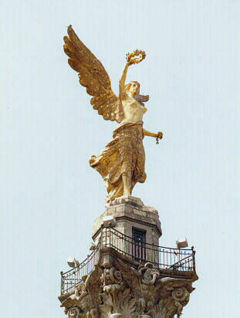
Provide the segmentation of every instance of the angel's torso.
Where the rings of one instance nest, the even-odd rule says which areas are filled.
[[[137,122],[142,121],[143,116],[147,109],[142,105],[135,99],[132,97],[128,95],[127,97],[122,100],[123,111],[124,113],[124,118],[122,122],[120,123],[123,124],[129,122]]]

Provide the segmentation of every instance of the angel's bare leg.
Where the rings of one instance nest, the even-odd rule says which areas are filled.
[[[130,187],[131,181],[127,174],[123,174],[122,176],[123,186],[123,196],[130,196],[131,194],[131,185]]]

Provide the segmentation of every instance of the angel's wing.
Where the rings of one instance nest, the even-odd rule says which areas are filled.
[[[64,36],[64,49],[65,53],[69,56],[68,63],[74,70],[78,72],[79,77],[79,81],[82,86],[86,87],[87,93],[92,96],[91,103],[94,109],[98,110],[98,113],[103,116],[104,120],[110,120],[114,121],[121,122],[123,118],[122,108],[120,103],[120,99],[116,96],[112,90],[111,86],[111,82],[109,77],[106,71],[101,63],[83,43],[77,36],[72,27],[70,25],[68,28],[68,36]]]

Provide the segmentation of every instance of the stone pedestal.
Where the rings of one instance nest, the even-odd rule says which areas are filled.
[[[162,235],[161,224],[159,218],[158,212],[155,208],[144,205],[141,199],[131,196],[125,198],[118,198],[113,201],[108,205],[107,204],[106,209],[102,215],[95,220],[93,227],[93,235],[92,237],[96,245],[99,239],[99,234],[101,230],[104,226],[104,221],[109,222],[111,226],[128,237],[132,238],[133,229],[137,229],[146,233],[146,244],[151,244],[158,245],[159,239]]]

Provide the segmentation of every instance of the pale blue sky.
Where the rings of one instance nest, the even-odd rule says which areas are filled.
[[[92,110],[85,89],[78,84],[77,74],[67,65],[67,59],[62,50],[63,39],[68,25],[72,24],[78,35],[102,62],[110,75],[116,92],[127,52],[137,48],[145,50],[148,55],[144,62],[131,68],[128,79],[141,81],[143,93],[151,96],[144,121],[146,129],[164,131],[164,139],[157,146],[154,139],[145,138],[147,182],[136,186],[133,195],[141,197],[145,204],[153,206],[159,210],[163,231],[160,245],[175,246],[175,238],[187,236],[190,246],[195,245],[197,252],[197,268],[200,279],[194,284],[196,289],[183,313],[184,318],[237,317],[239,310],[240,283],[238,266],[240,259],[239,251],[240,135],[240,0],[178,0],[84,1],[42,0],[2,1],[0,14],[1,22],[1,75],[0,157],[1,269],[0,316],[6,318],[43,318],[64,317],[63,309],[59,308],[58,296],[60,287],[59,271],[67,269],[66,260],[70,255],[82,260],[86,257],[91,240],[91,229],[94,219],[104,210],[105,188],[99,174],[88,166],[89,156],[100,152],[111,138],[115,123],[105,121]]]

